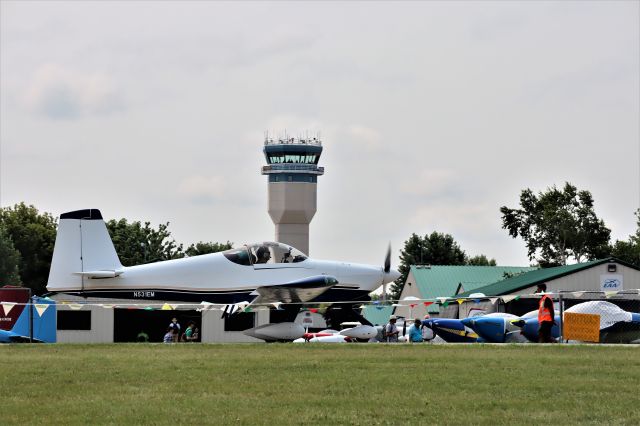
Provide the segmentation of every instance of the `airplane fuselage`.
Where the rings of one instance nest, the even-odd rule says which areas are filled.
[[[221,253],[210,254],[128,267],[124,267],[120,275],[112,278],[94,278],[82,277],[81,287],[58,288],[56,291],[87,296],[149,300],[207,301],[213,303],[237,303],[243,301],[251,301],[255,296],[254,291],[257,287],[275,285],[300,280],[313,275],[326,275],[336,277],[339,284],[331,288],[315,300],[319,302],[341,300],[363,300],[382,283],[384,275],[381,267],[339,262],[308,259],[298,263],[239,265],[230,261]]]

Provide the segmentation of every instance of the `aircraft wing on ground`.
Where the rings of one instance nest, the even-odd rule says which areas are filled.
[[[0,330],[0,343],[30,343],[31,341],[35,343],[42,343],[42,341],[38,339],[30,339],[29,336],[25,336],[9,331],[4,330]]]
[[[278,302],[287,303],[302,303],[310,301],[319,296],[339,282],[335,277],[327,275],[317,275],[280,285],[264,286],[259,287],[254,291],[259,295],[252,301],[251,305],[269,304]]]

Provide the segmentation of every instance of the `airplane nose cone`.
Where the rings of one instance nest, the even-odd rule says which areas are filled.
[[[392,268],[389,272],[385,273],[384,280],[385,283],[388,283],[397,280],[401,275],[397,270],[393,269]]]

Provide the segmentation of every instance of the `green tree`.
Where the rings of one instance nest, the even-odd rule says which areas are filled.
[[[159,225],[157,229],[151,227],[150,222],[145,222],[143,226],[140,221],[129,222],[124,218],[117,221],[113,219],[107,222],[107,226],[115,247],[117,253],[121,262],[125,266],[131,266],[135,265],[179,258],[184,257],[183,246],[176,243],[168,229],[169,223]]]
[[[32,205],[27,206],[24,202],[13,206],[0,209],[0,223],[12,241],[15,248],[20,254],[21,258],[19,266],[20,276],[23,285],[32,289],[35,294],[41,294],[45,292],[56,235],[57,224],[55,219],[50,213],[41,213]]]
[[[542,266],[566,265],[568,257],[572,257],[578,262],[606,256],[609,251],[610,231],[594,212],[594,202],[590,191],[578,191],[576,187],[567,182],[562,190],[554,186],[536,195],[531,189],[526,189],[521,192],[519,209],[512,209],[505,206],[500,208],[502,215],[502,226],[514,238],[520,237],[526,242],[529,258],[534,259],[539,254],[537,261]]]
[[[492,258],[493,259],[488,259],[486,255],[482,254],[469,258],[468,259],[466,263],[469,265],[474,266],[496,266],[496,260]]]
[[[4,228],[5,227],[0,226],[0,286],[7,285],[19,286],[21,283],[19,272],[19,267],[21,260],[20,252],[16,250],[10,237]]]
[[[210,242],[199,242],[191,245],[185,250],[185,254],[190,257],[200,255],[219,252],[227,250],[233,248],[233,243],[227,241],[226,243]]]
[[[640,267],[640,209],[638,209],[635,214],[637,219],[637,230],[635,234],[630,236],[628,241],[623,241],[617,240],[612,247],[611,252],[612,255],[622,260]]]
[[[405,243],[400,255],[400,263],[398,270],[401,275],[391,286],[390,297],[393,300],[397,300],[401,293],[405,282],[410,271],[411,265],[421,264],[442,265],[465,265],[467,260],[465,253],[459,246],[451,235],[437,232],[432,232],[431,234],[421,237],[414,233],[411,236]]]

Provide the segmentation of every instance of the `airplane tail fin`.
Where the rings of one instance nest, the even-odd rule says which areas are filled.
[[[122,273],[123,266],[120,262],[100,211],[96,209],[87,209],[64,213],[60,217],[47,286],[48,291],[83,290],[86,278],[101,278],[114,277]]]

